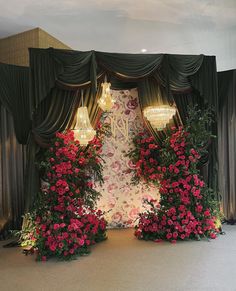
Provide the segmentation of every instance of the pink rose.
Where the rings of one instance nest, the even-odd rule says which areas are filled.
[[[58,224],[54,224],[53,228],[55,229],[53,230],[56,230],[60,228],[60,225]]]
[[[63,248],[64,245],[61,241],[58,245],[58,246],[60,249]]]
[[[167,232],[166,237],[169,241],[170,238],[172,238],[172,233],[168,233]]]
[[[216,234],[215,233],[211,233],[210,235],[211,239],[215,239],[216,238]]]
[[[178,236],[178,233],[176,232],[173,233],[173,237],[175,240]]]
[[[78,239],[78,244],[81,246],[83,246],[85,242],[83,239],[79,238]]]
[[[69,252],[70,254],[74,254],[74,249],[70,249]]]
[[[210,216],[210,211],[207,209],[208,210],[204,211],[204,216],[207,216],[205,217]]]
[[[49,247],[52,252],[53,250],[53,253],[56,249],[56,245],[55,244],[51,244],[53,245],[49,245],[51,246]]]

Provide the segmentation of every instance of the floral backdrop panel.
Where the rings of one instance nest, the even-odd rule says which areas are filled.
[[[148,186],[144,183],[140,183],[135,186],[131,184],[132,175],[131,171],[133,164],[126,155],[126,154],[132,145],[133,136],[142,131],[144,126],[139,105],[137,88],[132,90],[118,91],[112,91],[113,97],[116,100],[111,112],[108,116],[106,122],[110,123],[113,132],[112,136],[105,138],[102,156],[105,161],[104,170],[104,183],[102,186],[96,185],[96,189],[100,192],[102,196],[98,202],[98,207],[102,210],[106,212],[106,217],[109,227],[132,227],[136,224],[136,220],[139,212],[142,212],[143,208],[143,199],[158,199],[159,195],[158,188]]]

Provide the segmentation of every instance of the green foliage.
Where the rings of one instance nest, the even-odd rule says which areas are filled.
[[[18,240],[19,244],[23,247],[35,247],[36,242],[35,225],[35,213],[27,213],[23,216],[23,220],[22,229],[19,231],[13,231],[14,236],[18,238]]]

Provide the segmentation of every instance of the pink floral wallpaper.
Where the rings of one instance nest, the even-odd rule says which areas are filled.
[[[144,125],[142,119],[138,99],[138,94],[136,89],[120,91],[113,91],[113,96],[116,101],[111,113],[107,118],[106,122],[111,122],[110,117],[118,116],[118,125],[123,123],[122,122],[123,117],[128,119],[128,141],[125,137],[119,130],[115,136],[107,137],[104,144],[102,156],[105,161],[104,170],[104,179],[105,183],[102,186],[96,185],[96,189],[103,194],[98,202],[98,207],[102,210],[106,212],[106,218],[110,227],[133,227],[138,214],[143,209],[142,204],[143,199],[158,199],[158,189],[154,187],[149,187],[143,183],[136,186],[131,185],[132,174],[130,170],[133,166],[131,161],[125,155],[132,145],[132,138],[137,132],[142,131]]]

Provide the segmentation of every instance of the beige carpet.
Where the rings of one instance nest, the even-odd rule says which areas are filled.
[[[53,291],[67,290],[82,291],[119,291],[123,290],[132,291],[178,290],[183,291],[207,290],[218,291],[236,290],[236,226],[227,226],[223,229],[228,233],[224,236],[220,236],[216,241],[184,242],[174,245],[167,243],[158,244],[151,242],[139,241],[134,238],[132,229],[120,230],[108,230],[109,240],[94,246],[90,255],[71,262],[58,262],[51,260],[45,263],[35,262],[34,256],[23,256],[20,248],[5,249],[0,246],[0,291],[35,291],[39,290],[44,291],[48,290]]]

